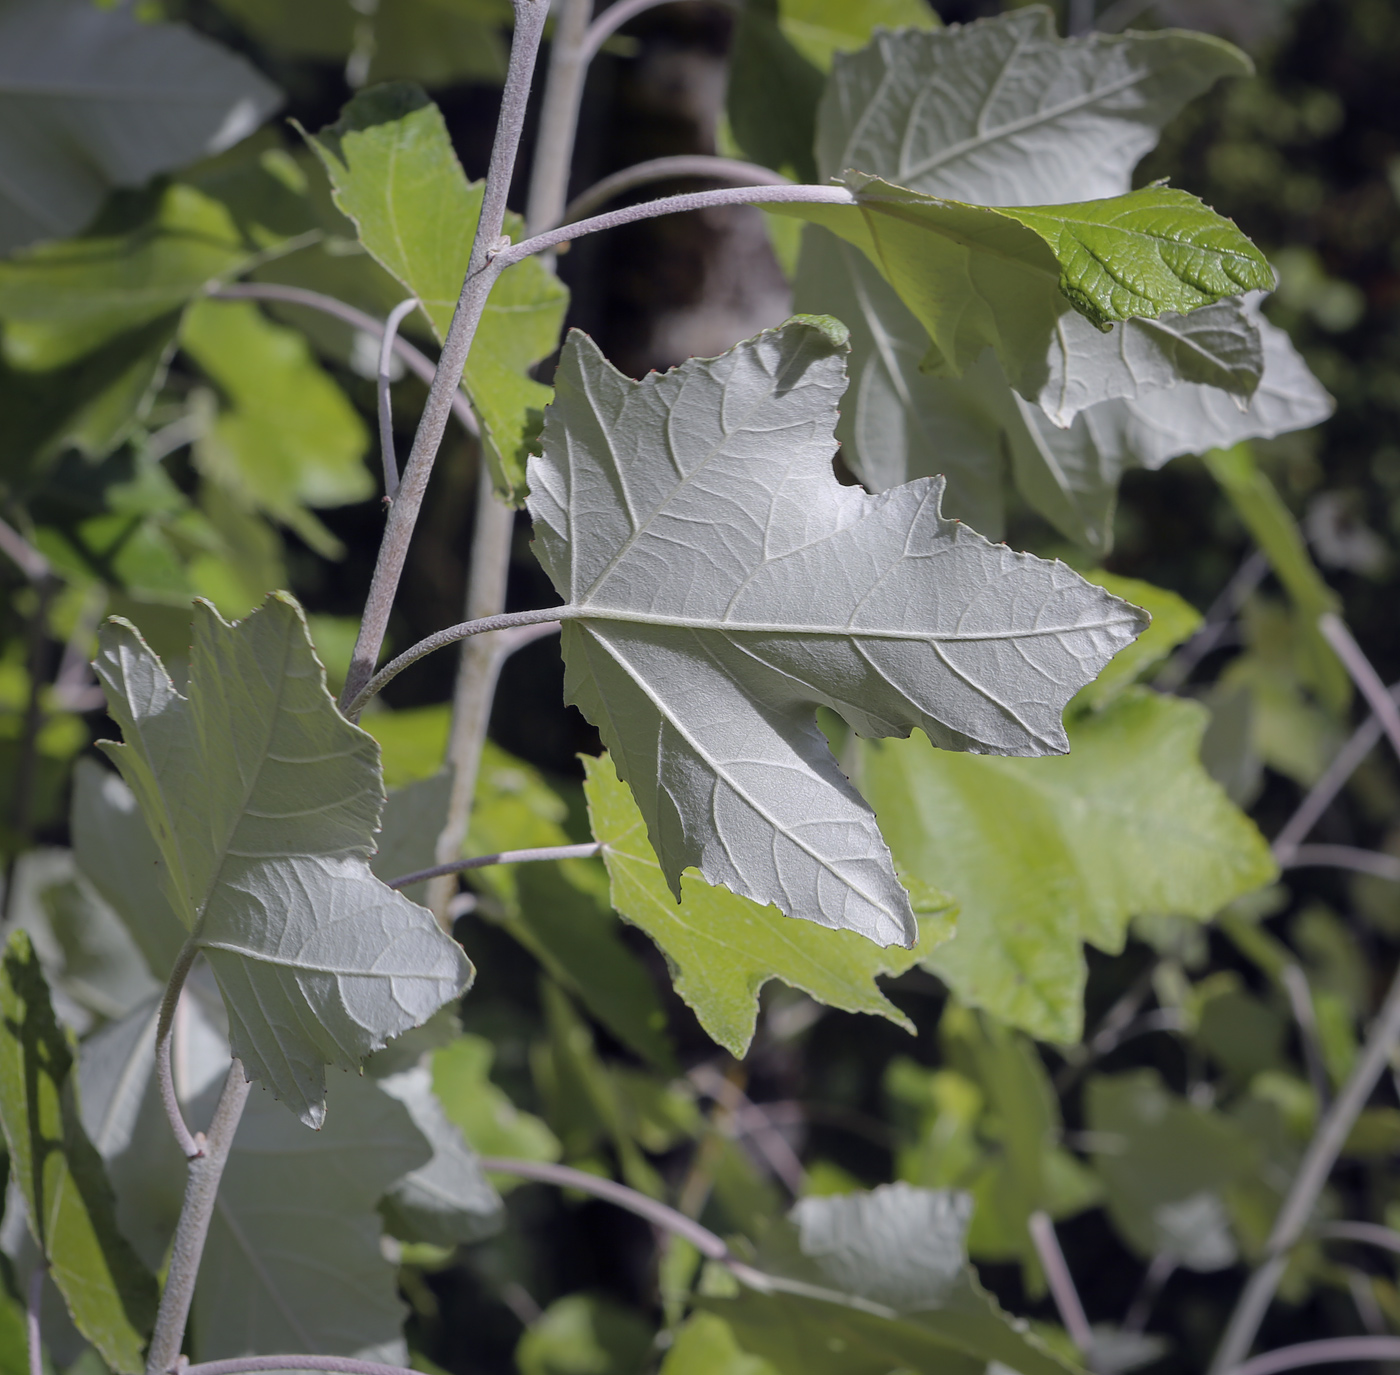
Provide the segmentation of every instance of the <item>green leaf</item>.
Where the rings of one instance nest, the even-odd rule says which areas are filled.
[[[124,334],[178,311],[211,280],[235,273],[248,259],[249,251],[225,207],[186,185],[169,186],[133,225],[119,217],[97,225],[90,235],[28,250],[0,263],[0,318],[4,324],[4,359],[14,368],[39,372],[66,366]]]
[[[775,978],[833,1007],[882,1016],[911,1032],[914,1026],[879,990],[875,977],[902,973],[952,931],[950,900],[925,900],[918,906],[920,941],[915,950],[881,949],[851,932],[791,921],[772,906],[763,906],[685,873],[678,904],[666,882],[635,802],[607,756],[585,760],[590,819],[595,837],[602,842],[616,910],[652,937],[671,963],[675,991],[695,1012],[706,1032],[739,1059],[746,1053],[754,1035],[761,987]]]
[[[242,58],[184,26],[141,22],[125,8],[102,8],[80,0],[9,0],[0,13],[0,91],[7,113],[0,143],[4,190],[0,195],[0,255],[40,238],[61,238],[85,227],[112,188],[141,186],[157,173],[169,171],[229,147],[253,131],[281,102],[281,94]]]
[[[24,1198],[30,1228],[76,1325],[115,1371],[136,1375],[143,1369],[142,1352],[156,1312],[156,1282],[116,1227],[113,1194],[100,1158],[80,1123],[71,1045],[56,1023],[38,960],[26,933],[14,934],[5,949],[0,974],[0,1116],[9,1153],[10,1174]]]
[[[725,353],[635,382],[614,370],[585,336],[571,333],[563,354],[542,448],[529,467],[537,555],[571,611],[563,630],[567,698],[598,726],[619,774],[632,785],[667,880],[678,897],[681,870],[695,864],[706,881],[820,924],[858,931],[883,944],[915,941],[914,917],[871,814],[839,770],[814,720],[813,703],[829,706],[863,735],[897,735],[918,727],[951,748],[1039,754],[1065,748],[1060,717],[1065,699],[1142,627],[1141,615],[1064,568],[995,546],[938,515],[939,480],[910,484],[877,498],[838,483],[830,466],[837,401],[844,386],[844,329],[829,319],[799,318]]]
[[[778,23],[783,33],[798,51],[823,72],[829,71],[835,54],[851,52],[864,46],[879,29],[932,29],[938,26],[940,20],[924,0],[861,0],[854,4],[847,0],[778,0]]]
[[[360,726],[379,742],[385,783],[390,788],[400,789],[411,783],[429,780],[442,769],[451,725],[450,705],[443,704],[394,711],[380,710],[367,711]]]
[[[502,1090],[489,1079],[490,1070],[495,1051],[491,1043],[482,1037],[465,1034],[432,1054],[433,1088],[449,1120],[460,1129],[467,1143],[481,1155],[554,1162],[559,1159],[562,1147],[542,1119],[517,1109]],[[495,1182],[505,1190],[520,1181],[503,1179]]]
[[[652,1329],[639,1314],[604,1297],[576,1294],[555,1301],[522,1335],[515,1354],[518,1375],[641,1375],[652,1344]]]
[[[776,1375],[775,1368],[763,1358],[747,1354],[739,1348],[732,1330],[724,1320],[712,1313],[701,1312],[693,1314],[680,1329],[661,1366],[659,1375]]]
[[[1197,756],[1207,717],[1198,705],[1131,688],[1098,713],[1079,716],[1070,725],[1071,754],[1060,760],[1003,760],[939,752],[919,740],[864,745],[860,777],[898,861],[917,877],[948,892],[959,904],[958,932],[924,961],[964,999],[1041,1039],[1070,1043],[1080,1037],[1085,969],[1082,939],[1114,954],[1122,949],[1127,920],[1136,913],[1166,911],[1205,920],[1233,899],[1269,882],[1277,871],[1261,836],[1202,770]]]
[[[971,1203],[966,1194],[894,1184],[867,1193],[801,1200],[790,1215],[796,1228],[778,1228],[764,1266],[774,1290],[766,1295],[748,1289],[734,1299],[704,1299],[699,1306],[726,1319],[744,1349],[767,1358],[785,1375],[883,1375],[896,1369],[949,1371],[974,1375],[992,1360],[1026,1375],[1061,1375],[1071,1369],[998,1306],[966,1265],[964,1243]]]
[[[253,303],[201,300],[187,308],[181,330],[181,347],[219,388],[225,403],[212,428],[195,443],[195,461],[201,472],[241,508],[264,513],[290,527],[323,556],[336,557],[342,546],[307,509],[339,506],[366,499],[376,486],[363,460],[370,440],[365,425],[340,388],[315,360],[303,336],[268,320]]]
[[[324,1065],[355,1069],[366,1054],[425,1018],[468,986],[471,966],[427,912],[382,885],[367,868],[383,799],[374,741],[340,717],[328,694],[298,606],[279,594],[246,620],[230,627],[205,602],[196,605],[188,697],[177,693],[161,665],[129,623],[112,622],[102,631],[97,669],[126,743],[105,745],[134,792],[161,852],[161,882],[170,904],[214,970],[229,1009],[234,1050],[252,1076],[268,1084],[310,1126],[324,1120]]]
[[[1201,614],[1177,594],[1142,581],[1097,570],[1086,575],[1088,580],[1148,612],[1152,618],[1151,624],[1137,639],[1114,657],[1094,682],[1081,691],[1071,708],[1082,706],[1102,708],[1194,634],[1204,621]]]
[[[345,107],[340,120],[309,139],[331,178],[337,205],[355,222],[363,246],[419,300],[440,342],[445,336],[462,287],[485,183],[468,183],[454,154],[440,111],[417,88],[399,84],[360,94]],[[502,495],[517,500],[523,488],[525,456],[537,440],[540,415],[551,391],[529,377],[529,368],[556,349],[569,292],[538,262],[531,258],[506,270],[491,291],[462,379],[478,415],[497,486]],[[522,227],[518,217],[507,216],[506,232],[518,238]]]
[[[1255,1145],[1236,1122],[1169,1093],[1154,1070],[1139,1070],[1125,1075],[1091,1077],[1085,1091],[1086,1124],[1095,1143],[1094,1164],[1106,1187],[1108,1215],[1129,1245],[1147,1260],[1166,1251],[1194,1271],[1216,1271],[1236,1263],[1237,1253],[1220,1196],[1229,1186],[1255,1173],[1261,1165]]]

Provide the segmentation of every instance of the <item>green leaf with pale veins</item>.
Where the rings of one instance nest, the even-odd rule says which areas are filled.
[[[629,790],[618,778],[609,756],[585,760],[589,809],[594,835],[602,843],[616,909],[655,940],[670,962],[676,992],[693,1009],[707,1033],[739,1059],[746,1053],[755,1029],[760,989],[775,978],[832,1007],[882,1016],[912,1032],[912,1023],[879,991],[876,976],[900,974],[952,933],[952,902],[926,892],[917,904],[920,940],[915,950],[881,949],[853,933],[790,920],[772,906],[763,906],[686,873],[681,880],[681,902],[674,898],[647,837],[645,823]]]
[[[1207,718],[1199,705],[1131,688],[1098,713],[1080,714],[1070,724],[1071,753],[1062,759],[1026,760],[978,758],[935,750],[919,739],[865,744],[860,777],[898,861],[917,877],[949,893],[959,904],[958,932],[924,962],[965,1000],[1042,1039],[1069,1043],[1080,1038],[1085,967],[1082,940],[1114,953],[1122,949],[1127,921],[1135,914],[1167,911],[1204,920],[1234,899],[1271,881],[1277,871],[1262,836],[1205,773],[1197,757]]]
[[[827,318],[801,317],[727,352],[636,383],[614,370],[585,336],[572,334],[564,349],[541,455],[529,467],[537,554],[568,607],[563,630],[567,696],[598,726],[620,776],[632,786],[668,884],[679,898],[681,871],[694,864],[706,881],[822,925],[857,931],[883,944],[916,940],[916,922],[873,816],[837,766],[815,721],[814,706],[825,704],[865,736],[905,735],[916,726],[951,749],[1033,754],[1064,750],[1062,707],[1144,624],[1143,615],[1065,568],[996,546],[938,514],[941,481],[914,482],[878,497],[838,484],[831,466],[837,402],[844,387],[845,328]]]
[[[102,1161],[80,1122],[72,1046],[54,1018],[47,987],[28,936],[21,931],[12,936],[0,961],[0,1117],[9,1154],[10,1176],[24,1198],[31,1233],[45,1257],[75,1324],[113,1370],[133,1375],[143,1370],[143,1349],[155,1317],[157,1291],[154,1278],[116,1227],[114,1197]]]
[[[359,95],[346,106],[339,121],[309,139],[331,178],[337,204],[355,223],[363,246],[420,301],[439,341],[445,337],[463,284],[485,183],[468,183],[456,158],[440,112],[415,86],[394,83]],[[517,501],[523,489],[525,457],[537,439],[541,413],[551,390],[529,377],[529,369],[556,348],[568,299],[567,289],[536,260],[528,259],[507,269],[492,288],[462,379],[478,416],[499,492]],[[504,232],[518,238],[523,224],[508,214]]]
[[[102,632],[96,667],[125,744],[103,743],[134,792],[162,856],[162,886],[174,911],[214,970],[228,1007],[234,1051],[252,1076],[265,1083],[311,1126],[323,1121],[326,1064],[354,1070],[368,1053],[426,1018],[468,986],[471,965],[425,909],[387,888],[368,870],[383,797],[375,741],[341,717],[327,692],[299,606],[279,593],[245,621],[228,626],[206,602],[196,604],[188,696],[176,692],[162,666],[129,623],[113,620]]]

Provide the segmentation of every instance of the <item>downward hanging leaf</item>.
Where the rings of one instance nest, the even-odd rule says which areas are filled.
[[[764,906],[687,874],[682,877],[679,905],[667,884],[633,796],[618,778],[610,758],[585,759],[590,820],[595,837],[603,844],[613,903],[620,914],[649,934],[668,958],[676,992],[693,1009],[706,1032],[738,1059],[746,1054],[755,1030],[760,989],[775,978],[832,1007],[882,1016],[912,1032],[914,1025],[879,991],[876,976],[901,974],[952,932],[952,902],[939,894],[922,893],[917,905],[920,938],[916,950],[882,950],[850,932],[790,922],[774,906]]]
[[[1127,920],[1138,913],[1171,912],[1204,920],[1232,900],[1269,882],[1277,871],[1260,834],[1204,772],[1198,757],[1206,716],[1198,705],[1134,688],[1099,713],[1079,715],[1070,728],[1071,754],[1060,760],[982,759],[934,750],[921,741],[871,743],[864,747],[861,778],[898,860],[915,876],[950,893],[961,906],[957,934],[925,961],[965,1000],[1042,1039],[1069,1042],[1080,1038],[1085,967],[1082,940],[1115,954],[1122,949]]]
[[[0,1117],[9,1154],[9,1170],[23,1197],[31,1234],[47,1261],[75,1324],[114,1370],[132,1375],[143,1370],[142,1352],[155,1316],[157,1293],[154,1279],[116,1227],[114,1197],[100,1158],[80,1123],[70,1044],[54,1018],[45,982],[27,934],[12,935],[0,962]]]
[[[456,158],[441,113],[417,87],[398,83],[360,94],[346,106],[339,121],[308,139],[330,175],[337,205],[353,220],[366,250],[420,301],[440,343],[445,337],[463,285],[485,183],[468,183]],[[556,348],[568,299],[567,289],[534,258],[507,268],[491,291],[462,378],[480,421],[498,492],[517,501],[522,490],[525,458],[536,439],[542,411],[551,390],[529,377],[529,368]],[[522,226],[518,217],[507,215],[505,232],[518,238]]]
[[[831,465],[836,404],[844,385],[845,331],[831,320],[797,319],[711,360],[691,360],[670,373],[634,382],[614,370],[584,335],[569,336],[539,458],[529,468],[538,555],[561,596],[567,696],[599,727],[621,777],[631,784],[667,881],[678,897],[681,871],[693,863],[707,881],[823,925],[858,931],[882,944],[914,943],[916,923],[872,814],[837,767],[814,720],[814,706],[828,705],[865,736],[905,735],[916,726],[948,748],[1038,754],[1066,748],[1060,712],[1070,696],[1143,627],[1142,615],[1061,566],[995,546],[938,514],[939,480],[909,484],[877,498],[837,483]]]
[[[105,745],[135,794],[162,856],[161,882],[170,904],[213,969],[228,1006],[234,1054],[311,1126],[324,1118],[324,1065],[355,1069],[366,1054],[425,1018],[468,985],[471,966],[428,913],[374,879],[367,864],[383,798],[374,741],[340,716],[328,694],[298,606],[279,593],[245,621],[229,627],[206,603],[196,603],[188,697],[176,692],[162,666],[129,623],[114,620],[102,631],[97,669],[126,743]]]

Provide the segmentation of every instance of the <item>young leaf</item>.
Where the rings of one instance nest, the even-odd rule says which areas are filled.
[[[96,1346],[110,1367],[126,1375],[137,1375],[143,1368],[142,1350],[154,1320],[157,1296],[155,1280],[117,1229],[113,1194],[100,1158],[80,1123],[70,1044],[54,1019],[47,987],[27,934],[13,934],[0,961],[0,1109],[11,1174],[23,1195],[30,1229],[81,1333]]]
[[[1204,772],[1197,757],[1206,717],[1199,705],[1131,689],[1099,713],[1079,716],[1070,726],[1071,754],[1059,760],[1000,760],[940,752],[919,741],[870,743],[864,747],[860,777],[898,861],[914,875],[949,892],[960,904],[958,932],[925,961],[965,1000],[1042,1039],[1069,1042],[1080,1037],[1085,969],[1081,939],[1114,953],[1122,948],[1127,920],[1136,913],[1169,911],[1202,919],[1272,879],[1276,870],[1261,835]]]
[[[872,815],[836,766],[814,721],[813,705],[828,705],[866,736],[904,735],[916,726],[948,748],[1023,753],[1062,751],[1064,701],[1144,626],[1139,613],[1060,566],[994,546],[938,514],[939,480],[911,484],[877,498],[838,483],[830,466],[836,403],[844,386],[844,329],[828,319],[797,319],[723,354],[633,383],[610,366],[587,337],[573,333],[565,346],[542,454],[528,468],[538,556],[568,606],[563,635],[568,699],[599,727],[620,775],[632,785],[667,881],[678,897],[681,871],[693,863],[708,882],[820,924],[857,931],[883,944],[914,943],[917,925]]]
[[[879,991],[876,976],[900,974],[952,932],[951,900],[925,894],[918,905],[920,940],[915,950],[882,950],[851,932],[825,929],[812,923],[793,923],[776,910],[684,874],[679,905],[668,887],[635,801],[606,756],[585,760],[589,809],[594,836],[602,842],[616,909],[655,940],[672,967],[675,991],[695,1012],[706,1032],[738,1059],[748,1051],[756,1024],[759,991],[771,979],[777,979],[832,1007],[882,1016],[912,1032],[912,1023]]]
[[[201,300],[187,308],[181,328],[181,347],[218,387],[226,404],[211,429],[195,445],[195,459],[200,471],[242,508],[261,511],[295,530],[305,542],[325,557],[337,557],[344,549],[307,508],[339,506],[366,499],[376,486],[363,460],[369,439],[364,423],[339,387],[315,360],[301,334],[269,321],[253,303]]]
[[[485,183],[468,183],[455,156],[440,112],[418,88],[398,83],[360,94],[345,107],[340,120],[309,139],[331,178],[337,205],[355,222],[363,246],[419,300],[439,340],[445,337],[465,276]],[[529,377],[529,368],[556,348],[568,299],[567,289],[537,261],[530,258],[506,270],[491,291],[462,379],[478,415],[497,486],[503,496],[519,500],[526,454],[537,438],[540,415],[551,391]],[[518,237],[522,225],[517,217],[507,216],[506,233]]]
[[[10,0],[0,11],[0,93],[8,113],[0,135],[0,162],[5,168],[5,189],[0,195],[0,255],[40,238],[61,238],[84,228],[112,187],[140,187],[152,177],[230,147],[255,129],[281,103],[281,94],[242,58],[183,26],[143,22],[124,8],[103,9],[81,0]]]
[[[489,1079],[495,1047],[483,1038],[465,1034],[435,1052],[432,1059],[433,1088],[449,1120],[459,1128],[469,1146],[480,1154],[548,1161],[557,1161],[561,1153],[560,1143],[540,1118],[516,1109],[504,1092]],[[498,1180],[502,1188],[513,1186],[518,1180]]]
[[[366,1054],[425,1018],[468,985],[471,966],[425,910],[383,886],[367,868],[383,797],[374,741],[340,717],[324,686],[299,607],[279,593],[245,621],[229,627],[206,602],[196,605],[188,697],[176,692],[159,661],[128,623],[114,621],[102,630],[97,669],[126,743],[105,745],[134,792],[162,854],[161,882],[171,906],[213,968],[228,1005],[234,1054],[311,1126],[324,1119],[324,1065],[355,1069]]]
[[[660,1368],[659,1375],[778,1375],[776,1368],[763,1358],[746,1353],[740,1349],[728,1324],[715,1314],[699,1311],[688,1319],[678,1332]]]

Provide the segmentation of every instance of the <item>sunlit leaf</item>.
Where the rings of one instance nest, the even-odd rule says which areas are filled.
[[[215,972],[228,1004],[234,1050],[251,1075],[268,1084],[308,1124],[321,1124],[326,1064],[354,1070],[363,1057],[465,990],[470,964],[426,911],[383,886],[367,868],[383,799],[374,741],[342,718],[327,693],[298,606],[281,594],[240,624],[228,627],[207,604],[197,604],[188,696],[177,694],[162,666],[129,624],[113,621],[102,633],[98,670],[126,743],[106,746],[131,787],[161,852],[161,883],[171,906]]]
[[[728,1324],[714,1313],[700,1312],[693,1315],[678,1332],[661,1366],[659,1375],[774,1375],[775,1368],[762,1358],[748,1354],[740,1349]]]
[[[523,1334],[514,1354],[519,1375],[635,1375],[642,1370],[652,1343],[652,1329],[637,1312],[603,1296],[574,1294],[555,1301]]]
[[[537,551],[559,594],[574,608],[563,629],[567,697],[598,725],[620,776],[631,784],[672,892],[692,863],[708,881],[806,919],[908,946],[917,937],[913,915],[872,815],[835,764],[814,721],[813,705],[826,704],[866,736],[900,735],[917,726],[946,747],[1041,754],[1065,748],[1060,716],[1065,700],[1143,627],[1141,614],[1059,565],[1012,553],[938,516],[939,481],[912,483],[877,498],[837,483],[830,464],[836,404],[844,385],[845,332],[834,321],[800,318],[711,360],[691,360],[670,373],[634,382],[613,369],[584,335],[571,334],[561,362],[541,456],[529,466]]]
[[[435,1052],[432,1059],[433,1087],[448,1118],[460,1129],[467,1143],[480,1154],[548,1161],[559,1159],[561,1146],[542,1119],[517,1109],[489,1077],[495,1051],[489,1040],[465,1034]],[[502,1185],[518,1182],[501,1180]]]
[[[1194,633],[1204,620],[1198,611],[1177,594],[1145,582],[1100,571],[1089,574],[1089,580],[1145,610],[1154,618],[1147,630],[1114,658],[1093,683],[1081,691],[1075,702],[1076,706],[1103,707]]]

